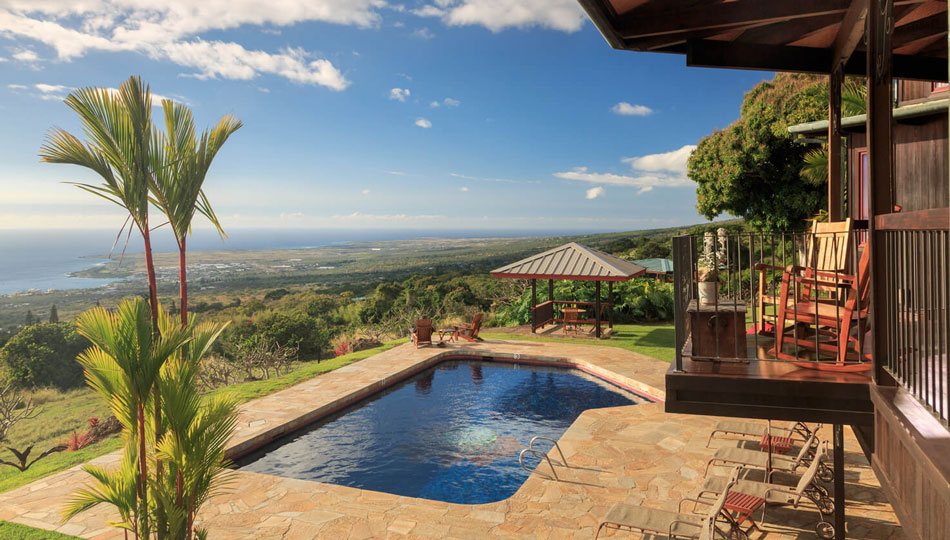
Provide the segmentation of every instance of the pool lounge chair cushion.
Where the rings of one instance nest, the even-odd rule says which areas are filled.
[[[797,456],[793,457],[772,453],[771,460],[768,452],[737,447],[725,447],[719,448],[711,459],[707,463],[707,473],[711,465],[716,462],[732,465],[741,465],[765,470],[789,472],[794,472],[806,459],[816,437],[814,432],[802,446]]]
[[[673,533],[687,537],[697,537],[705,520],[705,516],[698,514],[686,514],[618,503],[609,509],[603,521],[647,531],[668,531],[671,523],[675,521],[689,521],[693,526],[682,523],[678,523],[673,526]]]

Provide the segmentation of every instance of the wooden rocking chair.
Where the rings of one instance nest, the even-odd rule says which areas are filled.
[[[812,277],[813,272],[839,273],[848,271],[848,258],[851,251],[851,218],[838,222],[814,222],[808,236],[809,238],[801,261],[807,277]],[[766,323],[774,323],[778,317],[779,297],[771,293],[768,276],[786,272],[786,268],[761,263],[754,266],[759,273],[758,292],[758,330],[762,330]],[[829,288],[819,284],[818,290],[836,297],[840,289],[833,287]],[[805,285],[800,292],[805,300],[810,300],[813,292],[810,286]]]
[[[808,273],[805,267],[792,266],[783,274],[776,329],[776,346],[768,353],[779,359],[791,361],[804,367],[837,371],[866,371],[871,368],[870,355],[861,350],[869,311],[869,271],[870,251],[866,248],[859,259],[857,276],[823,272]],[[799,285],[816,289],[848,287],[847,298],[843,305],[835,301],[827,301],[817,298],[805,299],[795,291]],[[814,352],[814,360],[799,354],[790,354],[783,351],[783,347],[790,342],[802,349]],[[800,336],[800,325],[814,326],[814,334],[810,336]],[[836,359],[834,363],[819,361],[820,353],[833,354]]]

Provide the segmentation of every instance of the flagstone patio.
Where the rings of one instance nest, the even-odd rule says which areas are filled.
[[[215,540],[260,539],[299,540],[317,538],[592,538],[600,518],[615,501],[674,510],[681,498],[694,495],[701,484],[705,463],[715,450],[705,448],[707,436],[718,418],[663,413],[663,403],[645,403],[631,406],[589,410],[580,416],[559,441],[571,468],[557,467],[560,483],[534,474],[510,499],[483,505],[449,504],[314,482],[236,471],[229,492],[213,498],[198,517]],[[664,398],[663,383],[668,364],[635,353],[611,347],[530,342],[490,341],[420,349],[404,345],[242,406],[241,424],[228,449],[233,455],[243,453],[433,365],[448,355],[468,355],[571,364],[659,401]],[[122,534],[103,525],[115,517],[108,508],[95,509],[63,524],[57,516],[69,494],[87,480],[88,476],[77,467],[0,495],[0,519],[88,538],[105,539],[122,538]],[[846,443],[848,538],[886,540],[903,539],[899,525],[853,435],[847,430]],[[806,503],[799,509],[769,509],[766,533],[754,533],[751,538],[772,540],[813,539],[817,512]],[[118,462],[117,453],[93,461],[105,464]],[[637,539],[637,533],[614,532],[610,537]]]

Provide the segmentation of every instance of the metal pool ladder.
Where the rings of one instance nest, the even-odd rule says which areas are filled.
[[[519,455],[519,462],[522,468],[530,474],[534,472],[548,479],[559,481],[555,468],[547,453],[534,447],[535,442],[539,440],[554,443],[552,448],[557,449],[561,459],[561,464],[565,467],[569,467],[563,453],[558,444],[554,439],[540,436],[535,436],[530,441],[528,447],[522,450]],[[524,458],[525,454],[530,454],[540,458],[547,462],[551,470],[552,475],[549,475],[536,469],[532,470],[527,467],[524,462]]]

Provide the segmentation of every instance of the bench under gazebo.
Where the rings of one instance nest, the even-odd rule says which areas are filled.
[[[593,324],[595,337],[602,337],[602,322],[608,322],[609,329],[613,327],[613,283],[627,281],[644,273],[646,269],[642,266],[606,253],[572,242],[491,271],[491,275],[496,278],[530,279],[532,291],[532,314],[531,329],[532,333],[548,324],[569,322],[573,324]],[[594,302],[584,302],[565,300],[560,301],[554,299],[554,280],[594,281],[595,285]],[[593,308],[594,319],[565,320],[564,314],[559,318],[555,317],[555,305],[587,309]],[[548,300],[539,304],[537,300],[537,283],[539,279],[548,281]],[[607,302],[602,301],[601,282],[609,284]]]

